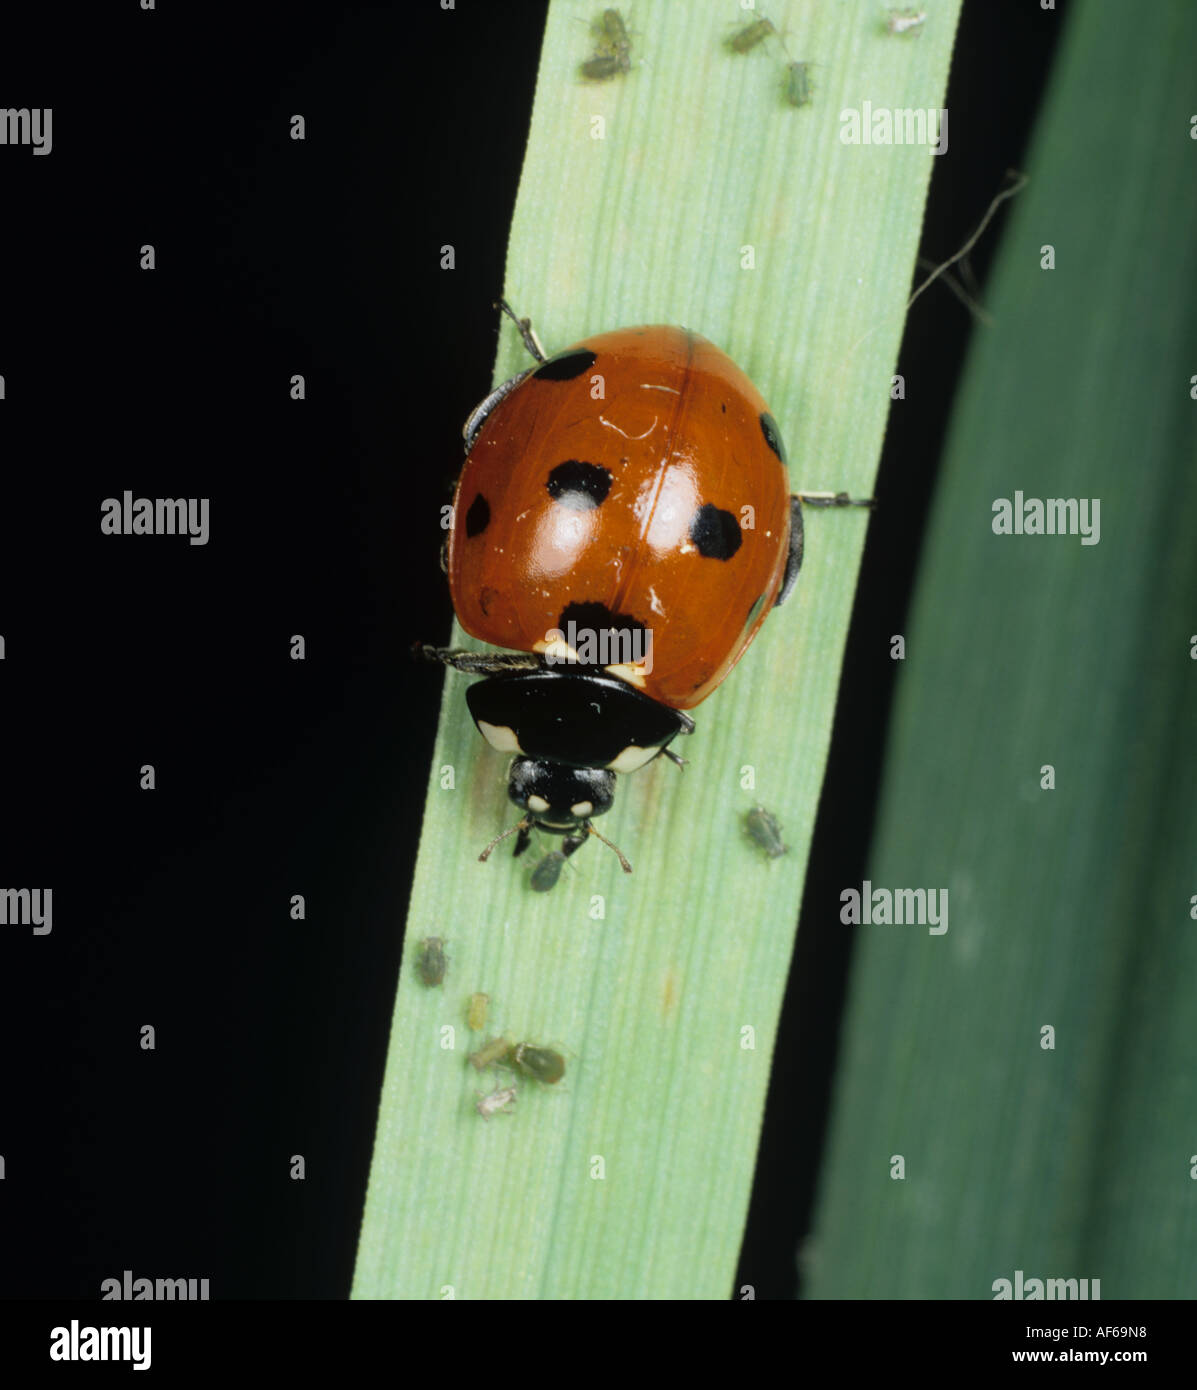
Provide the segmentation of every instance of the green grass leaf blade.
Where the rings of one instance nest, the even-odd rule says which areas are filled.
[[[511,821],[502,760],[479,739],[464,704],[465,677],[447,675],[353,1291],[360,1298],[721,1298],[729,1295],[752,1183],[757,1140],[867,514],[812,513],[799,587],[725,685],[700,707],[684,774],[660,760],[626,779],[603,827],[636,865],[630,878],[599,845],[579,852],[550,895],[530,892],[526,861],[477,863],[478,850]],[[786,105],[787,56],[776,37],[743,56],[727,50],[738,7],[642,0],[630,11],[633,69],[604,84],[582,81],[578,66],[593,53],[598,5],[551,4],[509,253],[506,293],[552,351],[601,330],[638,323],[682,323],[715,341],[757,382],[787,438],[793,486],[870,494],[932,162],[927,146],[851,146],[840,141],[840,110],[863,102],[937,110],[943,99],[957,5],[931,5],[925,30],[913,41],[885,34],[880,12],[782,3],[770,8],[792,56],[818,64],[810,106]],[[556,1088],[522,1084],[513,1114],[479,1119],[473,1092],[492,1088],[467,1068],[466,997],[477,990],[491,995],[492,1031],[554,1045],[568,1057],[566,1079]],[[791,853],[769,863],[743,834],[743,816],[759,798],[780,818]],[[413,971],[419,938],[446,937],[450,971],[443,988],[423,989]],[[503,326],[496,380],[526,366],[515,331]]]
[[[1197,629],[1197,436],[1190,379],[1197,368],[1197,183],[1191,127],[1197,9],[1175,2],[1126,11],[1089,3],[1075,6],[1033,146],[1029,186],[1015,204],[987,303],[994,324],[978,335],[955,416],[909,629],[869,878],[876,887],[948,887],[951,925],[942,937],[913,926],[861,926],[834,1120],[808,1268],[808,1294],[822,1298],[993,1298],[995,1280],[1024,1277],[1098,1279],[1102,1299],[1197,1296],[1197,1185],[1191,1177],[1197,1080],[1191,1057],[1197,954],[1191,895],[1197,892],[1197,672],[1192,635]],[[1074,536],[994,535],[992,503],[1019,491],[1029,498],[1100,499],[1100,542],[1085,546]],[[891,1178],[891,1156],[904,1156],[905,1179]],[[1055,790],[1042,789],[1044,766],[1055,768]],[[1045,246],[1054,247],[1056,269],[1041,269]]]

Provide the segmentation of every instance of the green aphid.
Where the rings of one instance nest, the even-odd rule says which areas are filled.
[[[434,987],[442,984],[446,974],[447,962],[444,950],[444,940],[438,937],[427,937],[421,942],[416,964],[416,972],[425,987]]]
[[[618,9],[612,7],[604,10],[600,23],[602,36],[599,43],[599,50],[609,52],[618,59],[624,60],[625,68],[630,66],[630,54],[631,42],[623,19]]]
[[[749,834],[771,860],[788,852],[788,847],[782,841],[780,825],[775,816],[759,804],[746,814],[745,826]]]
[[[482,1031],[485,1026],[489,1002],[489,995],[479,992],[470,996],[467,1012],[467,1026],[472,1031]]]
[[[810,103],[812,90],[809,73],[811,65],[807,62],[793,62],[788,65],[786,87],[786,99],[792,107],[801,107]]]
[[[560,849],[549,853],[537,864],[531,875],[530,885],[533,890],[539,892],[549,892],[557,883],[566,860],[565,854]]]
[[[598,55],[581,64],[580,69],[582,76],[590,80],[599,81],[607,80],[617,75],[621,70],[617,59],[611,55]]]
[[[765,18],[761,18],[739,30],[726,41],[729,48],[736,53],[746,53],[755,47],[770,35],[776,33],[773,23]]]
[[[594,27],[598,34],[595,55],[580,66],[580,71],[585,78],[596,81],[608,80],[619,74],[628,72],[631,67],[630,51],[631,43],[622,17],[618,9],[608,8]]]
[[[506,1038],[500,1036],[492,1039],[477,1050],[469,1055],[468,1061],[476,1070],[481,1071],[501,1060],[507,1056],[511,1045]]]
[[[512,1045],[507,1055],[507,1063],[524,1074],[545,1084],[555,1084],[564,1077],[566,1066],[565,1058],[555,1050],[525,1042]]]

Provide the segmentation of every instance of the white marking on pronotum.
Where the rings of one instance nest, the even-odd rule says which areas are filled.
[[[527,802],[528,809],[538,813],[542,813],[547,812],[550,808],[550,803],[544,798],[538,795],[534,794],[528,797]]]
[[[570,808],[571,814],[579,818],[585,818],[591,815],[593,811],[593,803],[587,800],[573,804]]]
[[[517,737],[513,729],[507,726],[496,726],[480,720],[478,724],[479,729],[488,743],[499,752],[522,753]]]
[[[609,770],[619,773],[628,773],[641,767],[658,754],[660,749],[656,747],[642,748],[635,745],[629,745],[613,760],[607,764]]]

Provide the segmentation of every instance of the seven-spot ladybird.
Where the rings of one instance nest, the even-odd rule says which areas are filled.
[[[591,822],[612,806],[617,776],[663,755],[682,763],[667,745],[696,726],[686,712],[716,690],[796,580],[803,552],[802,500],[822,505],[851,505],[845,493],[790,495],[781,431],[751,380],[712,343],[683,327],[647,326],[602,333],[546,358],[531,327],[502,303],[538,364],[496,388],[465,422],[466,459],[454,500],[446,566],[458,621],[473,637],[509,651],[488,654],[424,647],[426,657],[487,678],[469,687],[466,699],[479,731],[495,749],[513,754],[508,792],[523,818],[488,846],[518,832],[515,854],[527,848],[532,826],[564,837],[561,853],[571,855],[590,835],[607,842]]]

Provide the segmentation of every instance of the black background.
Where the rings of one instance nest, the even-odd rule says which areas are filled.
[[[439,514],[460,464],[460,422],[489,386],[509,223],[529,120],[544,5],[463,0],[447,15],[435,3],[170,5],[148,14],[129,4],[3,15],[0,105],[53,107],[54,153],[0,149],[0,624],[8,655],[0,667],[0,886],[54,888],[53,934],[0,927],[0,1297],[94,1297],[111,1274],[208,1276],[214,1298],[344,1298],[350,1284],[440,688],[439,677],[410,663],[410,642],[446,636],[452,609],[438,564]],[[837,921],[839,887],[863,877],[893,679],[888,638],[902,629],[953,390],[974,323],[939,285],[912,309],[899,361],[908,397],[892,409],[850,642],[740,1273],[762,1299],[793,1296],[795,1250],[809,1225],[851,942]],[[922,252],[939,260],[958,249],[1025,150],[1067,11],[1042,12],[1037,0],[967,1],[950,78],[950,154],[936,160]],[[99,502],[128,488],[136,495],[211,498],[211,543],[101,537]],[[1002,230],[1001,217],[970,258],[981,283]],[[290,1154],[307,1155],[307,1181],[286,1180]],[[307,661],[288,659],[290,634],[306,635]],[[141,764],[156,765],[157,791],[138,790]],[[307,920],[289,920],[292,893],[306,894]],[[291,374],[306,376],[307,401],[289,400]],[[156,246],[157,270],[138,269],[141,244]],[[457,247],[457,270],[437,267],[444,242]],[[308,122],[303,144],[287,138],[294,112]],[[157,1050],[140,1050],[142,1025],[156,1026]]]

